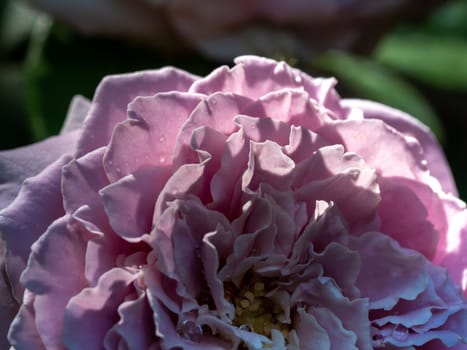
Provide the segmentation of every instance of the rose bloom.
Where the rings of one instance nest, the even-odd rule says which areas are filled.
[[[266,55],[288,55],[305,58],[319,50],[328,49],[337,49],[361,51],[368,51],[383,33],[401,18],[421,16],[443,0],[425,0],[422,7],[418,0],[349,0],[287,0],[215,0],[99,0],[28,0],[33,6],[51,14],[57,18],[84,33],[92,35],[106,35],[131,38],[163,50],[196,49],[212,58],[230,61],[236,55],[251,53]]]
[[[382,348],[412,350],[467,349],[466,271],[467,267],[467,216],[464,203],[455,197],[456,189],[440,147],[428,128],[404,113],[370,101],[341,100],[334,89],[335,79],[313,78],[283,62],[252,56],[237,57],[234,68],[220,67],[204,78],[171,68],[105,77],[91,102],[79,97],[72,104],[61,135],[27,147],[0,153],[1,194],[0,229],[2,235],[1,330],[13,349],[190,349],[269,349],[368,350]]]

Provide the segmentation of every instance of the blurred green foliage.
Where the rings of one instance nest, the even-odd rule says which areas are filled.
[[[444,138],[444,133],[442,125],[436,114],[424,96],[413,86],[408,82],[392,71],[372,60],[365,58],[351,55],[347,53],[333,52],[329,52],[322,55],[314,62],[314,66],[334,74],[339,78],[339,83],[345,85],[346,88],[352,91],[353,97],[368,99],[380,102],[404,111],[416,117],[431,128],[441,142]]]
[[[33,31],[31,44],[25,68],[26,86],[26,100],[31,121],[32,129],[35,139],[41,139],[49,135],[56,134],[60,129],[70,101],[74,95],[79,94],[92,98],[97,85],[104,76],[112,74],[124,73],[147,69],[155,69],[167,65],[171,65],[186,69],[199,74],[206,74],[215,66],[197,56],[179,57],[168,57],[158,56],[156,52],[123,43],[119,41],[99,39],[91,39],[80,36],[59,25],[51,25],[47,19],[40,18]]]

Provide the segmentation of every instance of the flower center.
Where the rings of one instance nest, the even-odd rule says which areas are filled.
[[[225,283],[225,298],[235,306],[235,318],[232,320],[233,324],[243,330],[252,331],[270,337],[273,328],[283,333],[285,339],[287,339],[290,328],[290,324],[279,321],[283,312],[282,308],[269,297],[269,287],[268,283],[257,277],[253,277],[249,274],[247,274],[239,287],[230,282]]]

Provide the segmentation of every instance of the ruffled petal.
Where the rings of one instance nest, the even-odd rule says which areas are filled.
[[[372,119],[366,119],[364,120],[353,120],[337,121],[327,124],[318,130],[317,132],[329,142],[343,145],[347,151],[356,153],[364,159],[367,164],[376,169],[378,174],[385,177],[392,176],[399,176],[417,180],[423,182],[428,181],[428,173],[426,165],[426,161],[423,157],[423,151],[420,145],[415,139],[407,140],[404,135],[380,120]]]
[[[451,171],[444,154],[443,150],[433,134],[428,127],[424,125],[416,119],[401,111],[372,101],[345,99],[342,104],[351,108],[357,108],[362,110],[365,118],[372,119],[378,119],[383,121],[407,136],[416,138],[421,145],[426,159],[428,168],[431,174],[438,179],[441,184],[444,191],[458,196],[457,189]]]
[[[406,249],[402,248],[393,240],[382,234],[376,233],[367,233],[352,240],[349,245],[353,249],[359,252],[361,258],[362,268],[357,283],[363,297],[369,298],[370,302],[370,309],[381,309],[390,310],[400,299],[409,300],[415,300],[418,295],[425,289],[428,282],[427,262],[419,253]]]
[[[138,72],[136,73],[110,76],[104,78],[98,87],[94,96],[91,107],[83,127],[82,136],[79,141],[77,147],[76,155],[81,156],[91,151],[107,144],[110,140],[112,132],[115,126],[126,118],[127,114],[127,107],[130,102],[136,98],[142,96],[152,96],[159,92],[174,91],[186,91],[197,78],[190,74],[180,70],[172,68],[164,68],[159,70]]]
[[[34,296],[32,293],[26,292],[27,300],[25,297],[24,303],[20,308],[10,327],[8,334],[8,340],[13,349],[18,350],[46,350],[46,349],[37,330],[35,320],[35,314],[33,306]]]
[[[137,276],[120,268],[114,268],[106,273],[101,277],[97,286],[93,288],[85,288],[77,295],[70,300],[66,308],[63,324],[62,340],[63,346],[67,349],[76,350],[85,348],[98,350],[102,349],[105,337],[107,333],[118,319],[118,308],[130,291],[131,284]]]
[[[201,100],[201,96],[193,94],[184,94],[176,92],[160,93],[151,97],[137,97],[128,107],[128,119],[117,125],[113,132],[111,140],[106,152],[104,163],[107,175],[112,182],[132,173],[141,167],[154,166],[162,166],[171,167],[176,140],[181,127],[186,122],[192,111]]]
[[[59,134],[63,134],[71,132],[75,130],[80,130],[83,126],[84,121],[86,117],[91,106],[91,101],[84,97],[85,96],[77,95],[73,97],[73,98],[69,106],[65,120],[62,128]]]
[[[58,160],[38,175],[25,181],[17,198],[5,209],[0,212],[0,230],[7,246],[6,262],[7,274],[16,300],[21,300],[23,292],[23,288],[19,283],[19,279],[20,275],[25,268],[28,257],[31,251],[30,247],[40,236],[54,220],[64,215],[64,212],[61,193],[61,172],[63,167],[71,158],[67,156],[63,156]]]
[[[167,169],[163,167],[145,167],[137,170],[132,174],[124,177],[112,184],[101,189],[99,192],[102,198],[107,216],[114,231],[124,239],[130,242],[136,242],[142,239],[143,235],[150,232],[152,225],[152,217],[157,198],[163,186],[167,179]]]
[[[43,141],[30,145],[11,150],[4,151],[0,151],[0,210],[8,206],[17,195],[24,180],[38,174],[48,166],[65,154],[73,152],[75,143],[79,135],[79,131],[74,131],[63,135],[52,137]]]
[[[67,227],[67,217],[63,217],[54,222],[31,248],[32,252],[29,258],[28,264],[21,276],[21,282],[27,289],[35,294],[34,306],[36,328],[46,348],[61,349],[61,334],[65,308],[70,298],[87,286],[84,275],[84,265],[86,241],[79,233],[70,231]]]

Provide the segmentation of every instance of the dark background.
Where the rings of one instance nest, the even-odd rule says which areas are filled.
[[[30,10],[19,1],[0,1],[0,149],[9,149],[37,141],[57,133],[60,129],[72,96],[79,94],[91,98],[98,83],[105,75],[173,65],[199,75],[205,75],[221,63],[208,60],[193,52],[187,52],[178,56],[168,55],[127,42],[115,40],[85,37],[44,15]],[[467,0],[449,1],[437,8],[427,16],[416,21],[402,21],[381,39],[374,50],[363,53],[325,52],[307,61],[288,58],[289,62],[315,76],[336,76],[339,81],[338,90],[342,97],[356,97],[373,99],[404,110],[415,116],[430,126],[442,144],[452,167],[462,198],[467,198]]]

